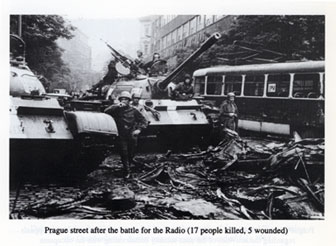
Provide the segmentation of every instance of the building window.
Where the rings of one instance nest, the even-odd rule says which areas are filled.
[[[183,27],[181,26],[180,26],[177,31],[177,41],[183,40],[182,39]]]
[[[202,15],[198,15],[196,18],[197,21],[196,26],[196,31],[198,31],[202,29],[203,29],[204,26],[203,17]]]
[[[190,35],[194,34],[196,32],[196,28],[197,18],[196,17],[194,18],[190,21]]]
[[[145,35],[148,36],[150,35],[150,30],[149,25],[146,25],[145,28]]]
[[[165,26],[166,22],[166,16],[162,16],[162,23],[161,21],[162,25],[161,27]]]
[[[170,32],[167,36],[167,46],[168,48],[171,44],[171,36],[172,36]]]
[[[205,39],[205,37],[204,32],[201,32],[198,34],[199,42],[203,42]]]
[[[187,22],[187,23],[183,25],[183,34],[182,38],[185,38],[189,36],[189,22]]]
[[[213,22],[213,15],[206,15],[205,21],[205,25],[208,26],[212,24]]]
[[[165,37],[163,37],[162,40],[162,49],[166,48],[165,47]]]
[[[158,40],[156,45],[155,50],[160,50],[161,48],[161,44],[160,40]]]
[[[164,25],[164,16],[160,16],[160,27],[163,27]]]
[[[177,29],[176,29],[172,32],[171,42],[173,45],[176,41]]]

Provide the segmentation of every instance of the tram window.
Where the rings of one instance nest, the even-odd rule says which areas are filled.
[[[227,93],[231,92],[235,92],[235,95],[239,95],[241,94],[242,80],[242,76],[225,76],[225,81],[224,94],[227,95]]]
[[[293,89],[293,97],[300,98],[318,98],[320,95],[320,79],[319,74],[295,74],[294,78]]]
[[[290,79],[290,75],[288,74],[270,74],[268,77],[267,84],[267,88],[266,95],[269,97],[288,97],[289,95]]]
[[[196,77],[195,80],[195,84],[194,88],[195,94],[202,95],[204,94],[205,82],[205,77],[203,76],[201,77]]]
[[[220,95],[222,90],[222,86],[223,82],[222,83],[223,77],[220,75],[214,75],[212,76],[208,76],[207,84],[207,88],[206,90],[208,95]]]
[[[247,96],[262,96],[264,91],[264,75],[247,75],[245,79],[244,91],[244,95]]]

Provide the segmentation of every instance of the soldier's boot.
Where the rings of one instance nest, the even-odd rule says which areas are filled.
[[[141,170],[141,165],[142,163],[136,160],[135,157],[135,146],[132,146],[132,148],[130,148],[128,154],[128,158],[130,165],[134,165],[135,170]]]
[[[125,179],[129,179],[131,176],[130,171],[126,171],[125,175]]]
[[[139,171],[143,170],[143,163],[140,162],[133,158],[132,161],[133,166],[134,164],[134,169],[139,172]]]
[[[124,161],[123,163],[124,169],[124,176],[126,179],[130,178],[131,175],[129,162],[128,161]]]
[[[131,177],[131,172],[129,166],[128,166],[124,168],[125,172],[125,178],[128,179]]]

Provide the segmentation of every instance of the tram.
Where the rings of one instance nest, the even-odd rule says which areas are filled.
[[[307,61],[305,62],[294,62],[230,66],[218,66],[196,70],[193,75],[194,79],[195,95],[201,97],[205,102],[217,107],[226,99],[227,93],[234,92],[236,96],[236,102],[239,112],[239,118],[238,127],[244,130],[274,134],[287,135],[291,135],[295,132],[299,133],[301,137],[324,137],[325,77],[325,61]]]

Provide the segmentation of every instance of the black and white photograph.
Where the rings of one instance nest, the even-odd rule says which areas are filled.
[[[233,15],[205,14],[167,14],[115,17],[75,17],[59,14],[9,14],[9,60],[10,68],[9,93],[9,220],[16,220],[222,220],[325,220],[325,58],[326,16],[322,14]],[[232,227],[232,233],[243,233],[244,227]]]

